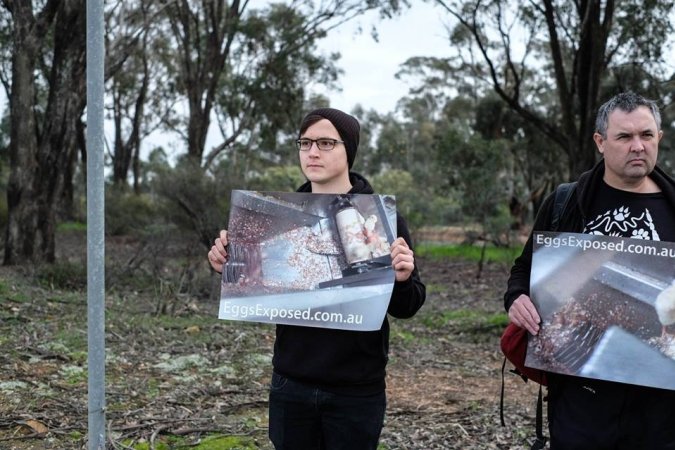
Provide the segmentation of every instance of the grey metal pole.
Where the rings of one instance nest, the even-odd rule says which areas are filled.
[[[104,29],[103,0],[87,0],[87,35],[86,58],[87,92],[86,136],[87,148],[87,300],[88,322],[88,450],[105,450],[105,321],[104,218]]]

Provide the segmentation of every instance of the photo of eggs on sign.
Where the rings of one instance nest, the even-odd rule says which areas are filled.
[[[379,329],[385,316],[394,282],[394,273],[389,249],[396,236],[396,199],[389,195],[285,193],[236,190],[232,192],[228,230],[228,260],[223,269],[219,318],[224,319],[288,324],[364,331]]]
[[[613,236],[573,233],[535,232],[533,236],[533,257],[530,295],[541,318],[539,334],[529,337],[525,366],[550,372],[665,389],[675,390],[675,250],[675,243]]]

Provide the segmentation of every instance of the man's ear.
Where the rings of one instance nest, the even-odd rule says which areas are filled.
[[[602,154],[604,153],[604,149],[603,145],[605,140],[602,136],[601,134],[596,132],[593,136],[593,139],[595,142],[599,152]]]

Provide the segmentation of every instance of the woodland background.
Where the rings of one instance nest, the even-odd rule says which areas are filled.
[[[204,256],[218,230],[226,223],[231,189],[292,190],[303,181],[293,141],[304,112],[332,101],[307,86],[335,86],[342,76],[333,63],[340,54],[321,54],[316,45],[344,24],[375,10],[383,21],[407,14],[420,0],[353,0],[263,2],[198,0],[105,1],[107,123],[112,132],[106,142],[106,298],[109,303],[107,342],[127,362],[111,361],[108,371],[123,366],[144,382],[143,400],[133,407],[133,397],[112,375],[111,445],[117,448],[159,445],[162,436],[178,436],[181,409],[171,410],[162,422],[157,414],[176,398],[159,395],[161,383],[178,384],[179,376],[165,375],[150,383],[149,361],[163,354],[170,359],[212,352],[230,364],[249,364],[260,372],[217,372],[213,377],[256,380],[256,386],[201,387],[207,398],[231,395],[214,411],[228,419],[227,408],[263,407],[272,329],[223,323],[211,318],[218,280],[209,271]],[[436,368],[448,371],[458,353],[475,359],[475,369],[492,377],[500,361],[494,344],[505,321],[500,298],[513,256],[543,198],[556,184],[576,177],[598,160],[591,136],[598,105],[618,91],[633,90],[659,101],[665,136],[660,145],[660,165],[673,174],[673,0],[434,1],[447,27],[447,57],[410,57],[395,75],[409,83],[410,91],[386,114],[355,104],[352,112],[361,121],[363,132],[355,170],[367,176],[378,192],[394,194],[418,244],[421,268],[428,273],[429,311],[401,327],[392,350],[408,356],[405,364],[413,381],[415,373]],[[82,324],[85,280],[86,157],[85,0],[2,0],[0,4],[0,78],[7,103],[0,123],[0,252],[4,255],[0,282],[0,437],[16,448],[79,448],[86,432],[86,408],[78,403],[64,416],[54,413],[68,396],[86,402],[86,324]],[[394,422],[425,407],[408,391],[410,403],[395,417],[384,448],[451,448],[461,437],[473,439],[464,422],[443,421],[448,411],[435,410],[444,427],[418,447]],[[501,431],[491,418],[482,428],[475,448],[516,448],[530,430]],[[475,398],[462,394],[461,416],[470,421],[489,413],[494,403],[483,394],[490,384],[477,384]],[[141,153],[142,144],[153,131],[179,135],[178,153],[159,146]],[[29,402],[13,381],[31,387],[64,383],[64,388]],[[236,435],[224,422],[212,419],[219,426],[192,426],[185,435],[196,439],[208,431]],[[428,348],[428,362],[417,356],[414,344],[434,343],[448,348]],[[246,353],[259,347],[260,362],[250,362]],[[130,326],[139,316],[154,327]],[[45,363],[43,373],[22,364]],[[63,374],[64,366],[76,372],[72,379]],[[199,360],[187,369],[209,365]],[[159,343],[178,342],[168,350]]]

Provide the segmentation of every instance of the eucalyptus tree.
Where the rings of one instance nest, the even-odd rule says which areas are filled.
[[[178,101],[178,95],[174,87],[174,73],[167,70],[156,55],[165,51],[169,41],[165,28],[155,25],[164,12],[165,3],[157,1],[132,1],[126,0],[108,8],[106,12],[106,32],[109,55],[118,54],[117,65],[109,74],[107,85],[108,97],[107,108],[113,127],[113,138],[111,147],[112,177],[114,184],[118,186],[127,186],[130,169],[132,173],[134,191],[139,194],[141,181],[143,177],[140,153],[142,141],[153,132],[159,130],[167,123],[174,107]],[[121,53],[119,47],[125,48]]]
[[[196,2],[174,0],[165,5],[161,26],[166,27],[167,45],[155,54],[170,75],[178,105],[164,120],[164,128],[178,133],[184,141],[186,152],[177,156],[175,167],[159,172],[153,185],[172,213],[166,218],[184,229],[194,232],[201,242],[210,246],[212,237],[224,224],[231,189],[246,188],[247,179],[264,172],[265,168],[281,159],[276,137],[291,133],[301,117],[306,85],[311,82],[331,82],[338,74],[330,59],[316,50],[316,40],[325,35],[324,24],[331,19],[323,8],[312,17],[300,11],[300,7],[314,2],[299,2],[271,4],[261,9],[248,9],[248,2],[207,0]],[[216,144],[207,149],[207,136],[210,132]]]
[[[0,14],[4,17],[0,23],[11,30],[11,61],[2,61],[3,81],[9,92],[10,128],[9,156],[10,160],[10,174],[7,188],[8,220],[5,243],[4,264],[10,264],[40,260],[53,261],[55,249],[54,237],[58,202],[63,191],[65,177],[72,163],[73,153],[77,148],[78,122],[85,104],[85,0],[49,0],[39,3],[28,1],[3,0]]]
[[[329,86],[337,80],[339,73],[336,62],[340,54],[323,54],[316,45],[328,32],[376,7],[384,16],[399,10],[398,0],[372,0],[365,2],[354,0],[298,0],[264,4],[238,0],[189,2],[185,0],[173,0],[166,3],[162,25],[168,29],[169,45],[155,55],[174,76],[179,102],[165,127],[178,132],[184,141],[187,151],[177,158],[176,170],[161,173],[155,185],[162,198],[183,215],[183,223],[191,227],[205,245],[210,246],[212,237],[222,225],[229,190],[245,188],[271,165],[281,164],[295,153],[293,144],[288,146],[308,105],[321,98],[309,98],[309,87]]]
[[[171,31],[172,49],[161,58],[176,73],[176,87],[185,100],[186,116],[176,129],[182,129],[189,157],[208,168],[220,155],[233,151],[236,142],[248,148],[261,137],[266,145],[273,144],[275,130],[295,126],[302,114],[301,110],[308,83],[331,83],[339,75],[334,62],[340,55],[322,55],[316,48],[316,42],[341,25],[371,9],[378,8],[385,15],[399,10],[399,0],[371,0],[367,2],[352,0],[331,0],[327,1],[297,0],[268,4],[253,10],[247,0],[204,0],[197,2],[171,0],[165,5],[166,18]],[[207,150],[206,141],[215,117],[220,141]]]
[[[304,105],[308,95],[308,85],[330,85],[335,82],[339,73],[334,62],[338,55],[322,54],[317,49],[316,43],[326,35],[326,28],[330,26],[330,10],[304,11],[301,2],[293,5],[274,4],[263,10],[251,10],[240,26],[241,45],[234,48],[226,69],[226,75],[222,78],[214,107],[214,116],[219,134],[220,141],[207,150],[202,165],[208,169],[216,159],[225,157],[232,166],[243,172],[256,171],[256,161],[279,162],[294,154],[294,146],[281,147],[279,139],[285,135],[293,135],[304,112]]]
[[[459,23],[449,34],[456,53],[445,61],[455,74],[469,78],[493,89],[509,108],[541,131],[567,158],[569,177],[574,177],[594,164],[596,157],[592,136],[597,108],[603,99],[602,83],[612,75],[612,70],[626,64],[643,66],[652,76],[663,78],[668,45],[671,45],[673,0],[597,0],[522,2],[503,0],[435,1]]]
[[[487,140],[478,134],[468,135],[455,126],[439,127],[432,150],[436,153],[438,164],[447,167],[448,191],[458,191],[457,198],[466,222],[474,221],[481,225],[484,243],[491,241],[497,244],[504,244],[505,231],[509,229],[511,220],[508,209],[508,193],[505,180],[508,176],[509,142],[504,139],[495,139]]]
[[[9,177],[7,189],[8,222],[5,237],[4,263],[9,265],[39,261],[53,262],[55,258],[55,230],[59,208],[73,192],[73,179],[79,151],[86,158],[82,116],[86,105],[86,9],[84,0],[52,0],[34,1],[2,0],[0,11],[0,38],[5,44],[0,52],[0,78],[9,98]],[[113,41],[108,42],[106,69],[107,78],[119,70],[136,36],[120,35]],[[122,0],[107,4],[109,9],[121,4]]]
[[[126,186],[129,169],[133,167],[134,189],[138,191],[140,148],[145,126],[144,115],[150,82],[150,69],[148,45],[150,27],[146,25],[149,19],[148,7],[142,2],[138,5],[130,6],[138,8],[136,14],[125,14],[129,7],[128,3],[112,10],[107,14],[106,25],[107,29],[115,28],[115,21],[119,27],[134,28],[139,27],[139,36],[134,51],[130,52],[129,57],[123,62],[124,70],[117,71],[109,80],[109,91],[112,98],[111,105],[107,108],[111,111],[114,127],[114,133],[112,159],[112,176],[114,184]]]
[[[6,192],[7,183],[9,171],[8,163],[9,163],[8,153],[9,145],[9,116],[6,112],[0,119],[0,230],[4,230],[7,223],[7,199],[6,195],[1,195]]]
[[[430,168],[434,163],[428,150],[432,142],[435,127],[440,108],[429,96],[409,96],[399,99],[396,111],[385,113],[380,113],[375,110],[366,110],[358,104],[353,113],[360,118],[362,128],[360,148],[364,149],[359,165],[361,171],[367,174],[374,175],[385,170],[401,170],[409,172],[416,178],[421,177],[429,180]]]

